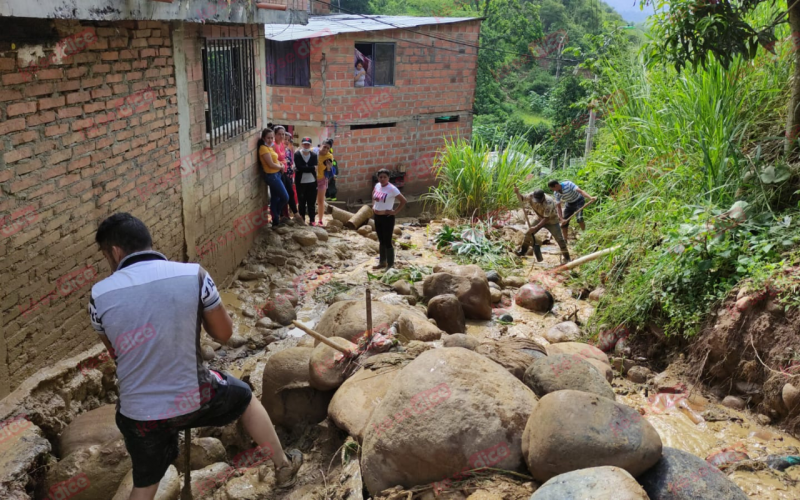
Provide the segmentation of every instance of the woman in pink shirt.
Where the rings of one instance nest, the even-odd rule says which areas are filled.
[[[282,174],[282,179],[288,195],[288,205],[284,210],[283,216],[288,218],[290,209],[296,221],[304,225],[303,218],[299,215],[295,193],[293,189],[293,183],[294,170],[287,160],[287,154],[292,155],[291,148],[286,145],[286,132],[283,126],[277,125],[274,130],[275,132],[275,145],[274,149],[278,155],[278,162],[287,167]]]

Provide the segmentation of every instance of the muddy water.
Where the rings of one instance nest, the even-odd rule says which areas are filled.
[[[750,413],[737,411],[697,398],[697,404],[691,404],[691,409],[673,406],[663,411],[663,405],[656,406],[652,405],[653,395],[646,399],[641,387],[624,380],[616,379],[614,384],[629,391],[628,395],[618,395],[618,401],[635,408],[644,410],[646,419],[657,429],[664,446],[677,448],[703,458],[722,450],[733,450],[746,453],[753,460],[762,459],[768,455],[797,455],[800,448],[800,441],[773,427],[760,425]],[[775,500],[795,500],[800,498],[800,467],[792,467],[783,472],[768,470],[749,471],[739,470],[728,475],[743,491],[753,498]],[[697,424],[692,420],[700,413],[727,417],[724,421],[703,421]]]

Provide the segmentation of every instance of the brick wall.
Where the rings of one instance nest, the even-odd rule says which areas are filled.
[[[372,173],[383,167],[392,168],[403,162],[408,168],[405,193],[423,192],[433,181],[430,169],[435,152],[443,144],[443,137],[459,136],[471,138],[472,112],[475,87],[477,59],[474,48],[438,40],[404,30],[392,30],[350,33],[324,37],[314,41],[310,57],[311,71],[311,88],[287,87],[267,87],[269,121],[297,126],[317,139],[333,136],[336,140],[334,151],[341,167],[340,177],[337,181],[340,198],[369,196]],[[358,42],[395,42],[395,86],[355,88],[353,84],[353,68],[354,46]],[[452,39],[471,45],[477,45],[481,21],[415,27],[414,31]],[[395,122],[396,127],[356,130],[350,130],[351,124],[384,123]],[[442,116],[459,115],[459,122],[434,124],[434,118]],[[434,41],[437,48],[428,47]]]
[[[256,108],[258,117],[256,128],[241,136],[214,146],[214,160],[210,167],[199,169],[193,195],[186,195],[184,201],[189,208],[186,224],[196,226],[187,238],[192,242],[188,251],[193,260],[198,261],[215,276],[223,277],[232,272],[250,248],[255,234],[242,228],[239,219],[268,205],[266,185],[259,177],[256,146],[260,131],[263,127],[261,118],[262,104],[263,80],[256,78]],[[203,75],[201,61],[202,37],[253,37],[256,62],[264,58],[263,25],[230,26],[186,25],[184,44],[187,67],[191,145],[193,153],[207,146],[204,108]]]
[[[98,343],[85,312],[91,285],[111,273],[93,241],[98,222],[114,212],[127,211],[146,222],[153,236],[155,249],[173,260],[196,260],[195,247],[234,229],[232,221],[265,205],[264,187],[258,182],[255,153],[256,129],[215,147],[213,161],[188,177],[175,176],[180,160],[206,147],[200,54],[201,36],[256,36],[256,58],[262,57],[263,26],[241,28],[145,21],[113,22],[52,21],[60,40],[70,40],[71,52],[51,39],[11,46],[0,43],[0,235],[0,307],[3,329],[0,339],[0,399],[37,370]],[[220,282],[237,264],[252,242],[252,233],[203,256],[202,261]],[[173,38],[178,29],[185,63],[176,67]],[[259,84],[257,115],[261,117],[263,101]],[[15,19],[0,19],[0,31]],[[185,85],[176,84],[179,71]],[[188,124],[188,128],[178,127],[181,120]]]

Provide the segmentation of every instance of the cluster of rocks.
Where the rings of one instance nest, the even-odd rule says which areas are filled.
[[[422,296],[429,303],[424,315],[421,308],[372,302],[373,323],[390,326],[402,343],[389,352],[362,356],[353,374],[337,371],[320,381],[319,366],[329,366],[336,351],[322,345],[290,348],[271,357],[264,371],[262,401],[275,422],[287,426],[320,422],[328,418],[361,444],[360,466],[365,487],[374,495],[431,484],[439,490],[472,470],[488,467],[529,473],[541,485],[532,499],[592,498],[691,499],[706,491],[726,491],[726,498],[747,498],[726,476],[697,457],[663,446],[657,431],[637,410],[617,402],[610,381],[613,372],[607,355],[595,347],[574,341],[581,333],[575,324],[561,324],[548,331],[548,340],[558,341],[545,347],[530,340],[509,338],[480,341],[463,333],[465,318],[491,318],[489,279],[475,266],[441,266],[422,282]],[[353,346],[364,334],[366,315],[364,301],[346,300],[332,304],[320,321],[316,330],[343,346]]]

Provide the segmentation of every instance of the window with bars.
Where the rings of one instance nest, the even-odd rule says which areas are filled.
[[[203,51],[203,70],[204,90],[206,94],[206,108],[205,112],[207,137],[212,147],[240,135],[256,126],[256,102],[255,81],[256,73],[253,40],[246,38],[224,38],[222,39],[205,39]]]
[[[386,86],[390,86],[394,85],[395,52],[395,43],[356,43],[353,65],[354,67],[353,74],[355,87]],[[363,76],[359,77],[360,70],[364,72]],[[361,63],[361,70],[358,69],[358,63]]]

